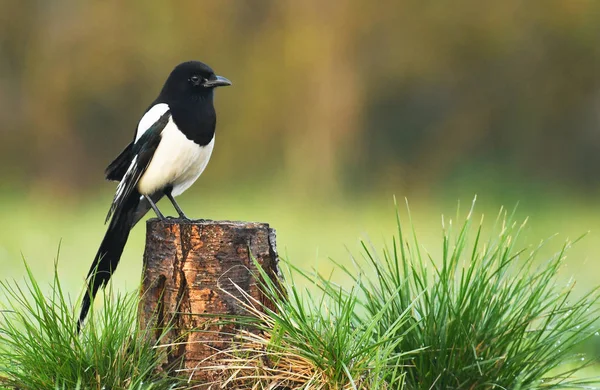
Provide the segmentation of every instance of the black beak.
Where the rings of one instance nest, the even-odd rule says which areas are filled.
[[[221,76],[216,76],[216,78],[207,80],[203,85],[203,86],[207,88],[211,88],[223,86],[229,86],[233,84],[226,78]]]

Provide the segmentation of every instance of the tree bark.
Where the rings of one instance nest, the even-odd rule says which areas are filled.
[[[217,221],[190,221],[170,219],[163,222],[153,218],[147,222],[146,246],[144,255],[143,286],[138,315],[141,328],[152,330],[153,341],[167,346],[167,355],[159,369],[207,382],[215,381],[217,373],[213,370],[202,370],[202,366],[215,364],[214,354],[227,347],[238,327],[232,324],[224,325],[218,322],[221,315],[237,315],[247,313],[237,299],[245,300],[236,285],[255,299],[271,308],[272,304],[261,291],[255,277],[257,271],[252,259],[254,258],[272,280],[279,281],[281,277],[275,243],[275,231],[264,223]]]

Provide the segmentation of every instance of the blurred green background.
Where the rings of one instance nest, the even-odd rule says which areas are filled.
[[[592,232],[569,253],[563,280],[574,277],[581,293],[600,284],[600,195],[600,2],[596,0],[525,2],[519,0],[442,2],[438,1],[259,1],[76,1],[0,0],[0,267],[3,277],[22,277],[21,254],[34,267],[37,277],[50,279],[58,246],[62,239],[59,271],[71,292],[77,295],[104,232],[103,220],[116,184],[103,181],[103,169],[131,139],[135,125],[175,64],[190,59],[203,60],[235,85],[217,92],[217,142],[211,163],[196,185],[181,197],[180,205],[193,217],[268,221],[277,229],[280,252],[294,263],[329,270],[328,256],[345,262],[348,250],[358,252],[357,238],[367,236],[377,244],[394,234],[393,195],[409,198],[416,227],[427,249],[435,255],[441,247],[440,214],[454,215],[459,199],[465,211],[476,193],[479,199],[477,210],[492,220],[502,204],[512,209],[519,201],[518,217],[532,217],[522,244],[532,245],[558,232],[547,253],[557,251],[565,239]],[[135,289],[139,280],[144,231],[142,223],[134,231],[114,280],[120,288]]]

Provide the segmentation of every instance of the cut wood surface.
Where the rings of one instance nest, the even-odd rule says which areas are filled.
[[[235,326],[218,324],[219,315],[244,314],[244,309],[236,298],[244,300],[236,285],[257,300],[271,307],[270,303],[260,290],[255,277],[257,271],[252,259],[256,260],[272,279],[278,281],[280,277],[275,241],[275,231],[264,223],[220,221],[192,221],[173,219],[162,221],[153,218],[147,222],[147,231],[144,261],[142,296],[138,313],[140,324],[143,328],[153,329],[154,340],[169,346],[167,356],[160,369],[203,380],[212,381],[216,372],[202,370],[202,366],[214,364],[208,357],[227,347],[236,330]],[[159,340],[161,331],[167,326],[173,327]]]

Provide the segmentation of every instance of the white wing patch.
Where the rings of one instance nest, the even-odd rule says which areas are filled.
[[[110,208],[105,220],[105,224],[108,222],[115,211],[124,194],[124,192],[127,186],[127,182],[131,180],[136,168],[136,163],[139,156],[135,156],[132,161],[128,169],[123,178],[119,183]]]
[[[137,154],[133,159],[126,173],[123,178],[119,183],[116,190],[115,199],[120,198],[125,187],[125,184],[127,180],[131,175],[133,169],[134,169],[137,159]]]
[[[169,106],[165,103],[159,103],[150,108],[144,115],[139,122],[137,129],[135,141],[136,143],[144,133],[155,123],[159,120],[161,116],[165,114],[169,110]]]

